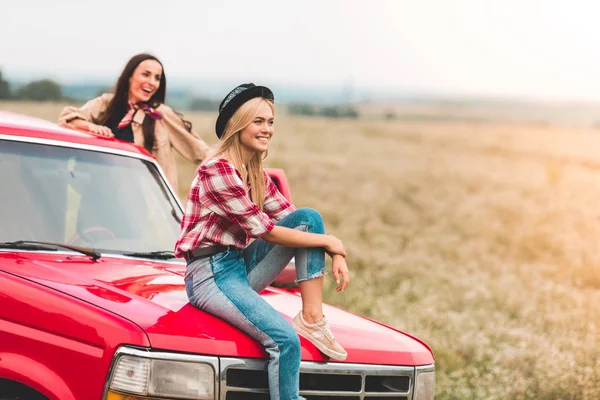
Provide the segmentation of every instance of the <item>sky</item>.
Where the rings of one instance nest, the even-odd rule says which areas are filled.
[[[115,80],[128,59],[138,52],[151,52],[160,58],[170,79],[269,83],[373,89],[391,91],[400,95],[416,93],[580,101],[600,101],[600,1],[564,0],[273,0],[154,1],[106,0],[92,2],[84,0],[4,0],[2,6],[2,22],[0,26],[0,68],[6,78],[27,74],[44,75],[64,82],[95,77]]]

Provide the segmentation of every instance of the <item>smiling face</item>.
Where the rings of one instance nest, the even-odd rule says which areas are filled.
[[[262,101],[260,109],[257,115],[248,126],[245,127],[239,134],[242,153],[245,163],[253,156],[255,152],[264,152],[268,150],[268,145],[274,133],[274,118],[273,111],[266,101]]]
[[[129,87],[128,100],[133,103],[148,102],[160,87],[160,82],[163,71],[161,64],[155,60],[149,59],[142,62],[137,66],[129,80]]]

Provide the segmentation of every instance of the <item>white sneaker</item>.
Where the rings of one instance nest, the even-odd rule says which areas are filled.
[[[337,342],[330,329],[326,318],[324,317],[312,324],[306,322],[302,315],[302,310],[292,319],[292,325],[298,334],[312,343],[324,354],[333,359],[341,361],[347,359],[347,351]]]

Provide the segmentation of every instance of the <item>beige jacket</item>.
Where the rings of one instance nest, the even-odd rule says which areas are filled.
[[[152,153],[165,173],[168,180],[176,194],[178,189],[178,180],[177,167],[171,149],[173,148],[186,159],[196,164],[200,164],[207,154],[209,147],[195,132],[188,132],[179,116],[168,106],[162,104],[156,110],[162,114],[162,119],[156,120],[155,129],[155,141]],[[80,108],[69,106],[65,107],[58,120],[59,125],[69,128],[75,128],[69,123],[75,119],[80,118],[90,122],[101,114],[107,107],[114,94],[107,93],[89,101]],[[133,118],[132,127],[135,144],[144,147],[144,138],[141,125],[146,115],[143,110],[137,110]]]

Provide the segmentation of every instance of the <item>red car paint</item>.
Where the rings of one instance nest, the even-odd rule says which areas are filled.
[[[17,382],[30,387],[52,400],[101,399],[113,355],[119,346],[125,344],[165,351],[229,357],[266,358],[264,350],[249,336],[215,317],[192,307],[187,300],[183,278],[186,265],[179,261],[156,261],[104,255],[97,261],[78,253],[4,250],[0,252],[0,379]],[[417,366],[434,364],[433,354],[426,344],[406,334],[333,307],[325,306],[325,312],[337,339],[349,351],[346,363]],[[50,145],[77,143],[124,153],[149,155],[145,150],[133,145],[60,128],[52,123],[0,111],[0,147],[4,136],[19,137],[23,141],[43,139]],[[289,321],[302,306],[297,290],[270,287],[260,294]],[[301,338],[303,360],[323,362],[328,360],[312,345]],[[282,170],[271,171],[285,196],[291,196]]]

